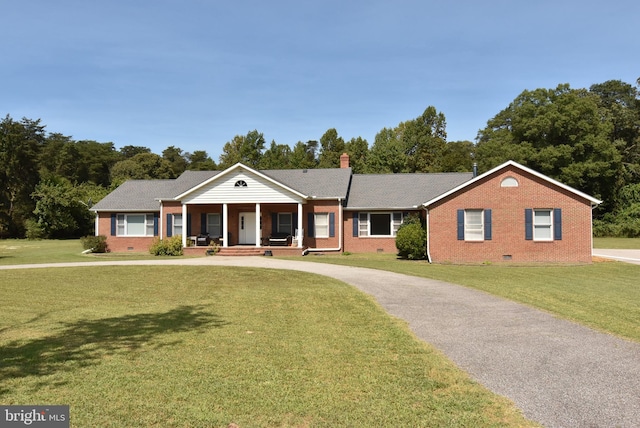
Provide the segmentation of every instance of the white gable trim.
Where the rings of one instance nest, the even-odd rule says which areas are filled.
[[[602,201],[555,180],[547,176],[522,165],[514,161],[510,160],[502,164],[444,193],[439,196],[428,201],[422,204],[423,207],[427,208],[431,205],[475,183],[496,172],[509,166],[512,166],[537,177],[549,183],[559,187],[587,200],[591,202],[592,205],[598,205],[602,203]]]
[[[202,188],[220,179],[238,169],[242,169],[267,181],[277,187],[292,193],[304,199],[309,197],[275,180],[260,172],[240,163],[237,163],[231,167],[190,189],[175,197],[174,200],[180,200]]]

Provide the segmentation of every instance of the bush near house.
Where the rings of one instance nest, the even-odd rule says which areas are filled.
[[[413,260],[420,260],[426,258],[426,232],[420,216],[412,214],[405,218],[404,222],[398,229],[396,237],[396,246],[398,250],[398,254],[401,258]]]
[[[183,256],[182,235],[178,235],[166,239],[162,239],[156,238],[151,246],[149,250],[152,255],[159,256]]]
[[[107,252],[107,237],[104,235],[93,236],[89,235],[81,238],[82,245],[85,250],[89,250],[90,249],[92,253],[103,253]]]

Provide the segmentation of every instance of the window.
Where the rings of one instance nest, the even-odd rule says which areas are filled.
[[[234,187],[247,187],[247,185],[246,181],[242,180],[239,180],[235,183]]]
[[[217,213],[212,214],[207,214],[207,223],[206,230],[211,237],[217,237],[222,236],[221,227],[221,215]]]
[[[457,239],[467,241],[484,241],[492,239],[492,209],[459,209],[457,212]]]
[[[505,177],[501,182],[501,187],[518,187],[519,184],[517,180],[513,177]]]
[[[464,239],[468,241],[482,241],[484,237],[483,210],[473,209],[475,210],[465,210],[464,227]]]
[[[553,240],[552,229],[553,224],[552,219],[552,210],[548,209],[536,209],[533,213],[533,239],[539,241],[549,241]]]
[[[562,240],[562,211],[559,207],[554,209],[525,209],[525,240],[546,241]]]
[[[329,237],[329,217],[328,213],[315,213],[315,237],[321,238],[325,238]]]
[[[387,213],[359,213],[358,218],[358,236],[362,237],[373,236],[386,236],[384,237],[396,236],[397,231],[403,220],[403,214],[400,212]]]
[[[115,231],[117,236],[154,236],[155,226],[154,214],[117,214],[115,218]]]
[[[172,236],[182,235],[183,233],[183,227],[182,214],[173,214],[173,223]]]
[[[284,233],[291,234],[293,233],[292,222],[292,213],[278,213],[277,220],[278,221],[277,228],[278,233]]]

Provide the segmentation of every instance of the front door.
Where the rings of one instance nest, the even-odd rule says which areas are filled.
[[[256,240],[256,212],[241,212],[239,215],[239,245],[255,245],[257,241]]]

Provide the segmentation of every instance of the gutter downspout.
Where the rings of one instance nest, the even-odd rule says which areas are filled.
[[[337,198],[339,207],[339,220],[338,218],[339,229],[338,236],[339,240],[337,248],[308,248],[302,251],[302,256],[306,255],[310,252],[331,251],[338,251],[342,250],[343,226],[343,213],[342,198]]]
[[[430,251],[430,226],[429,221],[430,217],[428,208],[424,207],[424,208],[426,215],[426,231],[427,237],[426,250],[427,260],[431,265],[432,261]]]

